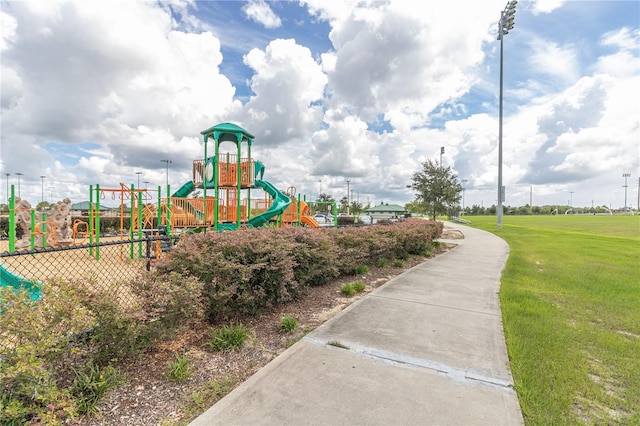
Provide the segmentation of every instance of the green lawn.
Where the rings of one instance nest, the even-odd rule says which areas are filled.
[[[510,256],[502,276],[500,296],[505,332],[514,380],[527,425],[622,424],[640,425],[640,216],[504,216],[502,230],[497,230],[496,216],[464,217],[472,222],[472,226],[489,231],[505,239],[510,247]]]

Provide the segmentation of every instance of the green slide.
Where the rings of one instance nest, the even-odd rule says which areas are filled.
[[[266,223],[273,217],[282,214],[291,203],[290,197],[283,193],[270,183],[262,180],[256,179],[255,182],[256,187],[262,188],[266,192],[274,198],[272,205],[264,212],[251,218],[248,222],[250,226],[257,227],[263,226]]]
[[[188,181],[179,189],[172,195],[172,197],[179,198],[187,198],[190,193],[195,189],[195,185],[192,181]]]
[[[28,291],[30,296],[32,300],[38,300],[40,297],[40,289],[31,281],[14,274],[8,270],[0,263],[0,287],[11,287],[17,289],[22,288]]]

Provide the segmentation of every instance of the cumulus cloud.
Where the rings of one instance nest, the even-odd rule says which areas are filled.
[[[533,3],[533,13],[535,14],[550,13],[555,10],[561,7],[565,2],[565,0],[535,0]]]
[[[250,0],[243,8],[248,18],[263,25],[266,28],[270,29],[280,27],[282,23],[280,18],[276,15],[268,4],[262,0]]]
[[[310,137],[312,131],[320,124],[322,117],[322,106],[319,102],[323,99],[327,78],[320,66],[313,58],[309,49],[299,45],[293,40],[278,40],[271,41],[265,50],[253,49],[245,56],[245,63],[255,71],[251,81],[251,89],[255,93],[243,108],[244,124],[260,136],[260,142],[269,145],[276,145],[291,140],[303,140]]]
[[[235,90],[226,77],[220,74],[219,67],[222,60],[219,41],[209,32],[187,33],[175,28],[184,24],[176,21],[175,10],[185,15],[189,2],[175,2],[158,5],[145,2],[90,2],[53,1],[49,2],[11,2],[5,10],[12,15],[10,20],[4,12],[2,22],[16,22],[13,26],[3,26],[2,96],[3,134],[12,136],[3,138],[3,163],[15,163],[20,150],[8,150],[6,145],[22,138],[31,148],[41,146],[44,158],[49,143],[77,144],[89,140],[109,147],[110,157],[85,157],[84,164],[95,164],[100,171],[105,160],[111,169],[105,176],[109,181],[119,174],[130,175],[135,168],[161,169],[161,156],[175,155],[178,162],[181,156],[194,154],[193,143],[185,148],[183,140],[218,121],[240,106],[233,98]],[[43,159],[44,164],[53,164],[53,158]]]

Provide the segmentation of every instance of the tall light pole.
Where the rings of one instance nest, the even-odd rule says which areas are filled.
[[[20,192],[20,179],[23,174],[24,173],[16,172],[18,173],[13,173],[18,176],[18,195],[19,199],[21,197]]]
[[[624,186],[625,190],[625,194],[624,211],[626,215],[627,209],[627,189],[628,187],[627,182],[627,178],[631,176],[630,173],[623,173],[622,177],[623,176],[625,180],[625,184]]]
[[[503,209],[502,204],[503,200],[502,169],[502,144],[503,110],[503,41],[504,37],[514,26],[515,9],[517,2],[516,0],[510,0],[503,10],[498,24],[499,28],[499,33],[497,39],[500,40],[500,67],[499,102],[499,121],[498,162],[498,198],[497,221],[497,228],[502,230],[502,223]]]
[[[168,188],[168,180],[169,164],[173,162],[172,161],[167,159],[163,159],[159,161],[166,163],[166,184]]]
[[[319,190],[318,197],[319,199],[322,193],[321,186],[321,182],[323,181],[319,180],[318,183],[319,181]]]
[[[41,202],[45,201],[44,200],[44,178],[46,178],[46,176],[42,175],[40,176],[41,180]]]
[[[350,189],[349,184],[350,186],[350,180],[347,180],[347,213],[349,216],[350,204]]]
[[[142,172],[136,172],[137,178],[137,185],[136,189],[139,189],[140,187],[140,175],[144,173]]]
[[[464,213],[465,204],[464,202],[465,188],[465,183],[469,181],[467,179],[463,179],[461,180],[462,184],[462,209]]]
[[[571,211],[572,209],[572,195],[574,192],[575,191],[570,191],[570,198],[569,205]]]
[[[6,200],[7,206],[9,203],[9,179],[10,173],[5,173],[6,177],[6,190],[7,188],[6,196]]]

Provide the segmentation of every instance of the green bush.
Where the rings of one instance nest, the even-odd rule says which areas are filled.
[[[91,318],[81,305],[81,298],[74,288],[61,281],[52,281],[41,287],[42,301],[32,302],[27,291],[14,291],[6,287],[0,287],[0,300],[2,300],[2,332],[0,336],[0,394],[0,424],[21,424],[37,421],[47,424],[61,423],[65,419],[76,415],[76,408],[69,391],[57,386],[67,367],[58,362],[61,355],[68,350],[69,336],[86,330],[91,324]]]
[[[341,293],[347,296],[352,296],[356,294],[357,293],[362,292],[366,288],[365,284],[359,281],[354,281],[356,282],[345,283],[347,284],[342,285],[340,289]]]
[[[185,355],[181,356],[175,353],[175,359],[167,363],[167,370],[163,374],[165,378],[171,381],[176,382],[185,382],[192,374],[192,360]]]
[[[303,290],[294,273],[295,259],[293,253],[300,244],[289,240],[277,229],[265,228],[218,233],[194,234],[183,237],[164,262],[158,266],[158,273],[163,274],[174,272],[195,277],[204,284],[204,295],[207,300],[207,315],[213,323],[239,313],[255,314],[268,307],[291,300]]]
[[[298,245],[293,253],[295,261],[294,272],[295,279],[299,282],[301,286],[319,286],[339,276],[339,271],[337,265],[337,260],[340,255],[338,248],[327,233],[303,228],[293,227],[289,227],[280,230],[284,237],[297,243]]]
[[[366,287],[367,286],[363,283],[359,281],[357,281],[352,283],[353,289],[358,293],[363,291]]]
[[[352,296],[356,294],[356,291],[351,283],[348,283],[341,286],[340,291],[343,295],[350,296]]]
[[[290,332],[295,330],[298,328],[299,324],[298,320],[289,315],[285,315],[280,318],[280,330],[284,332]]]
[[[98,412],[97,402],[103,397],[105,393],[118,386],[122,383],[122,378],[118,372],[112,366],[100,367],[90,363],[84,371],[74,370],[75,377],[72,385],[71,392],[76,402],[77,410],[79,414],[94,414]]]
[[[176,273],[156,280],[151,274],[140,278],[130,285],[137,291],[129,292],[126,284],[118,284],[105,289],[94,281],[48,280],[41,286],[42,298],[33,303],[26,292],[13,291],[4,287],[0,288],[0,299],[2,303],[2,333],[0,337],[0,387],[0,424],[21,424],[32,421],[48,424],[60,423],[80,413],[93,411],[88,387],[96,386],[94,373],[82,369],[87,365],[99,370],[104,377],[110,373],[109,364],[116,359],[121,359],[140,352],[165,335],[167,331],[181,321],[197,316],[204,310],[202,304],[194,303],[203,286],[196,279],[180,278]],[[136,298],[125,302],[118,299],[119,294],[136,294]],[[75,386],[67,378],[69,371],[76,371]]]
[[[252,329],[245,326],[240,323],[234,324],[232,323],[230,326],[224,325],[220,328],[212,331],[210,339],[207,344],[213,351],[232,351],[240,348],[245,341],[253,331]]]
[[[355,269],[355,274],[357,275],[361,275],[365,274],[369,271],[369,267],[367,265],[359,264],[361,265],[357,265]]]

